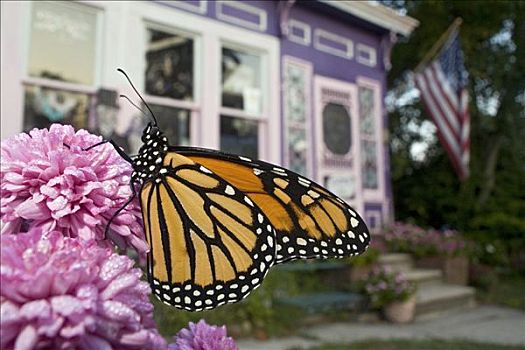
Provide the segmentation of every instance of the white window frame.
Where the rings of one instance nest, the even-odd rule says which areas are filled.
[[[364,77],[358,76],[356,80],[357,86],[367,88],[373,90],[374,96],[374,111],[375,133],[374,137],[377,144],[376,150],[378,178],[378,185],[377,189],[367,189],[363,188],[364,200],[367,202],[374,202],[381,203],[384,208],[386,202],[385,183],[385,150],[384,137],[385,133],[384,129],[383,112],[381,97],[382,96],[381,85],[379,81]],[[361,136],[359,139],[359,143],[361,143]]]

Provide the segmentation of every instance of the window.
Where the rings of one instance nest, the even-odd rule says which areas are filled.
[[[80,4],[65,2],[55,2],[40,1],[32,3],[30,41],[28,64],[28,76],[44,78],[86,85],[93,85],[95,80],[97,22],[97,10]]]
[[[259,158],[259,121],[262,116],[262,105],[263,101],[261,71],[261,56],[241,50],[223,47],[221,61],[221,99],[220,144],[223,151],[255,158]]]
[[[368,87],[360,86],[358,90],[359,94],[360,135],[361,141],[361,161],[363,188],[366,189],[378,189],[378,161],[377,138],[375,120],[375,115],[374,90]]]
[[[261,81],[260,74],[261,68],[260,57],[255,55],[227,48],[222,48],[222,106],[241,110],[249,114],[260,114],[261,110]]]
[[[26,71],[27,77],[24,81],[24,116],[23,127],[26,131],[35,127],[42,128],[48,127],[53,123],[71,124],[76,128],[89,128],[93,124],[90,118],[95,99],[95,85],[97,73],[96,65],[97,57],[99,24],[101,11],[86,5],[68,2],[54,2],[40,1],[30,3],[30,10],[31,20],[29,30],[30,36]]]
[[[312,175],[309,170],[311,169],[310,159],[310,155],[308,147],[310,138],[309,135],[310,128],[311,94],[310,95],[312,68],[311,64],[288,56],[284,60],[284,115],[286,128],[284,132],[285,136],[285,163],[289,169],[305,176],[311,177]]]
[[[322,117],[323,125],[323,139],[328,150],[334,155],[343,156],[347,154],[350,150],[352,142],[351,121],[349,113],[343,105],[335,103],[327,103],[323,109]]]
[[[193,60],[193,40],[180,35],[168,33],[164,31],[152,29],[148,29],[148,39],[146,57],[146,69],[145,90],[147,94],[171,98],[181,100],[193,100],[194,65]]]
[[[183,109],[163,106],[161,105],[150,105],[151,108],[158,122],[159,127],[163,132],[171,145],[181,145],[186,146],[190,144],[190,113],[187,109]]]
[[[154,25],[146,27],[145,80],[145,91],[147,95],[146,99],[157,119],[159,125],[172,145],[191,145],[191,120],[197,109],[195,102],[195,39],[189,35],[173,29]]]
[[[239,154],[254,159],[258,159],[258,129],[257,122],[240,118],[236,118],[225,116],[221,116],[221,141],[220,148],[225,152]]]
[[[42,87],[38,86],[26,86],[24,90],[25,91],[24,110],[24,130],[28,131],[34,128],[46,128],[54,123],[71,124],[75,129],[88,128],[88,122],[87,117],[91,100],[90,96],[86,94],[70,92],[66,90],[62,90]]]

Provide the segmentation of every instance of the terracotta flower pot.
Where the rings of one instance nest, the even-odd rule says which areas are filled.
[[[393,302],[385,306],[383,310],[386,320],[393,323],[407,323],[412,321],[414,317],[415,313],[416,300],[415,295],[405,301],[399,302]]]

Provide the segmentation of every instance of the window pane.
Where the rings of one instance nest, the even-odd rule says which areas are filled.
[[[36,128],[48,128],[52,123],[71,124],[75,129],[88,128],[88,123],[89,108],[91,101],[90,96],[86,94],[69,92],[61,90],[31,86],[26,86],[24,90],[25,91],[24,102],[24,130],[27,131]]]
[[[228,153],[232,153],[245,156],[254,159],[258,158],[258,122],[244,119],[224,116],[221,116],[221,133],[220,140],[221,150]]]
[[[40,77],[88,85],[94,84],[97,15],[95,10],[83,5],[66,2],[52,2],[36,1],[31,3],[32,7],[31,34],[31,42],[28,63],[28,75],[36,77]]]
[[[190,144],[190,111],[184,109],[155,105],[150,105],[151,108],[158,122],[160,130],[164,133],[171,145],[179,145],[186,146]],[[145,117],[146,123],[148,120]]]
[[[146,80],[145,78],[146,93],[153,95],[167,97],[182,100],[193,100],[194,73],[193,60],[193,40],[183,36],[152,29],[148,29],[147,34],[148,39],[146,57]]]
[[[231,49],[227,48],[222,48],[222,106],[243,110],[248,113],[257,114],[261,113],[261,78],[260,80],[261,68],[260,57]]]
[[[334,103],[329,103],[324,107],[322,116],[323,120],[323,131],[324,141],[328,149],[335,155],[345,155],[350,151],[351,143],[351,120],[347,110],[343,105]]]

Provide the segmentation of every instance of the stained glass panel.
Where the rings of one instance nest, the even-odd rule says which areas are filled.
[[[307,175],[307,148],[308,146],[306,138],[306,132],[304,128],[288,128],[288,142],[289,162],[289,166],[290,170],[294,171],[300,174]]]
[[[363,87],[359,87],[359,92],[360,119],[361,133],[368,136],[374,136],[375,132],[374,113],[374,91],[371,89]]]
[[[362,167],[363,187],[369,189],[378,189],[378,176],[377,155],[376,142],[372,141],[363,140],[361,143],[362,153]]]

